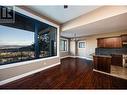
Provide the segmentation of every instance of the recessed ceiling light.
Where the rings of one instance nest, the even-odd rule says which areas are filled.
[[[64,9],[67,9],[68,7],[68,5],[64,5]]]

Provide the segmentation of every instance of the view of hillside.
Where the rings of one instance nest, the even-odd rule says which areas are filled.
[[[10,63],[22,61],[32,59],[34,58],[34,44],[33,46],[34,40],[34,32],[32,32],[20,29],[4,26],[0,25],[0,65],[2,65]]]
[[[34,57],[34,51],[32,50],[34,50],[33,46],[19,46],[15,45],[11,46],[7,45],[9,46],[5,45],[7,46],[0,46],[0,65],[2,65],[3,63],[3,65],[8,63],[21,61],[26,60],[33,59]]]

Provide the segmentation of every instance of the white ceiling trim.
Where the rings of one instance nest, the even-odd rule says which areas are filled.
[[[127,7],[125,6],[103,6],[105,7],[101,7],[91,12],[89,12],[89,13],[79,17],[74,20],[68,22],[63,24],[62,27],[62,32],[65,31],[75,28],[86,25],[90,23],[91,23],[104,19],[112,17],[117,15],[122,14],[127,12]]]
[[[66,37],[70,38],[74,37],[74,34],[76,34],[76,37],[87,36],[96,34],[100,34],[112,32],[116,32],[123,31],[127,30],[127,13],[123,13],[125,14],[122,14],[108,18],[102,20],[96,21],[96,22],[85,25],[79,27],[73,28],[69,30],[62,32],[61,31],[61,35]]]

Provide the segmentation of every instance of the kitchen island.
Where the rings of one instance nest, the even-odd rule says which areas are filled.
[[[109,73],[111,72],[111,62],[112,56],[102,55],[94,55],[93,58],[93,68],[97,70]]]

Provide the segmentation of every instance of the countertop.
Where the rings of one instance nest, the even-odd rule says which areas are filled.
[[[113,56],[107,55],[92,55],[94,56],[103,57],[107,57],[111,58]]]

